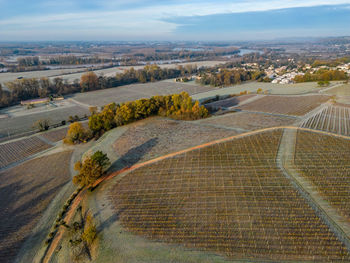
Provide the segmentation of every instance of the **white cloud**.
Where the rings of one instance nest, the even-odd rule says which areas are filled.
[[[98,11],[73,11],[68,13],[64,13],[39,15],[29,15],[0,19],[0,35],[6,36],[12,33],[29,31],[33,34],[39,35],[44,32],[59,32],[62,34],[80,34],[89,30],[101,35],[107,33],[108,29],[111,34],[130,35],[144,35],[149,34],[156,35],[169,34],[174,31],[177,27],[176,23],[164,22],[168,18],[182,16],[201,16],[219,14],[236,13],[273,10],[296,7],[306,7],[324,5],[329,5],[350,4],[350,0],[281,0],[259,0],[219,1],[192,1],[187,2],[179,1],[168,3],[166,1],[154,4],[142,5],[140,0],[116,1],[117,5],[102,1],[99,4],[104,7]],[[135,4],[133,8],[120,8],[121,5],[131,2]]]

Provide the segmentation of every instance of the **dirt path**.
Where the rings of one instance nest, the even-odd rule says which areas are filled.
[[[65,227],[61,226],[60,226],[53,240],[47,248],[43,257],[40,261],[40,263],[49,263],[52,256],[59,244],[65,231]],[[86,193],[86,189],[83,189],[78,195],[74,200],[74,201],[71,205],[71,206],[64,219],[64,221],[68,224],[72,219],[78,207],[83,199],[83,197]]]
[[[329,204],[326,200],[322,198],[315,187],[305,178],[299,174],[294,165],[294,157],[297,134],[297,129],[285,129],[281,140],[277,158],[277,165],[282,171],[285,176],[290,180],[292,184],[306,201],[316,212],[316,213],[337,237],[337,238],[343,242],[350,252],[350,225],[345,218],[338,214],[336,210],[332,207]]]
[[[147,165],[191,151],[213,145],[219,143],[227,142],[232,140],[265,132],[283,129],[289,131],[288,134],[284,135],[283,136],[278,155],[277,162],[279,166],[288,178],[302,191],[303,195],[307,196],[310,195],[304,188],[298,185],[298,181],[293,177],[291,177],[284,166],[287,160],[290,160],[292,155],[289,153],[294,152],[295,141],[292,133],[296,134],[297,130],[310,131],[316,133],[329,135],[350,140],[350,137],[326,132],[291,126],[284,126],[280,127],[272,127],[249,132],[217,140],[179,151],[156,158],[142,163],[136,164],[130,167],[127,167],[101,178],[95,182],[94,187],[96,187],[103,182],[119,176],[123,176],[134,170]],[[330,223],[330,227],[339,233],[345,233],[339,236],[343,236],[345,241],[350,239],[350,228],[336,228],[338,223],[340,226],[344,226],[336,216],[336,213],[330,215],[322,210],[325,206],[320,207],[317,202],[314,201],[310,203],[316,205],[320,211],[321,215],[323,213]],[[55,236],[52,242],[49,246],[40,262],[44,263],[49,262],[52,256],[59,244],[65,231],[64,227],[60,227],[59,231]],[[68,224],[69,224],[74,215],[76,209],[84,197],[86,190],[83,190],[74,200],[64,220]],[[317,199],[323,206],[321,198]],[[350,241],[348,247],[350,250]],[[330,209],[326,211],[332,212]]]

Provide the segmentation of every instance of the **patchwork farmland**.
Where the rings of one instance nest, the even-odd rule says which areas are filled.
[[[342,226],[327,219],[317,208],[317,201],[311,201],[302,192],[304,185],[296,185],[292,171],[283,166],[288,156],[292,157],[294,167],[336,211],[344,222],[350,219],[348,200],[349,143],[345,138],[350,136],[349,107],[338,103],[329,104],[330,96],[313,93],[305,95],[280,95],[248,94],[208,103],[213,108],[231,108],[237,111],[193,121],[184,121],[161,117],[152,117],[117,127],[85,143],[67,146],[61,143],[68,130],[68,125],[0,144],[0,179],[0,194],[6,202],[0,221],[0,262],[12,262],[17,255],[18,262],[72,262],[70,228],[81,216],[78,211],[90,211],[97,228],[97,242],[92,245],[90,262],[230,262],[234,261],[279,262],[350,262],[350,236],[339,234]],[[58,122],[72,115],[89,114],[89,105],[102,106],[113,101],[119,103],[160,94],[177,93],[184,90],[208,100],[213,97],[204,97],[203,93],[221,91],[208,86],[199,86],[192,83],[178,83],[168,80],[154,83],[138,84],[72,95],[64,100],[61,107],[37,107],[33,109],[15,108],[2,112],[0,133],[4,136],[33,130],[32,124],[34,119],[50,118]],[[101,149],[108,156],[112,164],[105,176],[100,177],[92,191],[83,190],[71,199],[75,187],[72,181],[74,163]],[[315,84],[304,84],[313,92]],[[302,127],[319,132],[302,131]],[[33,239],[36,246],[27,245]],[[21,218],[16,221],[7,218]],[[273,84],[261,84],[267,87]]]
[[[346,262],[350,260],[349,253],[344,245],[334,235],[293,187],[276,166],[276,158],[282,130],[266,132],[194,150],[135,170],[118,180],[110,194],[115,210],[124,226],[133,233],[144,236],[150,239],[182,244],[196,249],[212,251],[223,254],[232,259],[279,260],[342,261]]]

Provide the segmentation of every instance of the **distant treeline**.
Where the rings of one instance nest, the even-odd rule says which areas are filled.
[[[137,53],[133,55],[135,57],[141,59],[139,60],[148,61],[170,60],[182,59],[183,60],[202,59],[206,59],[219,56],[231,55],[238,54],[240,51],[237,49],[227,49],[229,50],[215,51],[210,50],[204,51],[190,51],[186,50],[174,52],[157,52],[149,54],[145,53]]]
[[[197,82],[203,85],[209,85],[217,87],[228,86],[241,83],[242,82],[252,80],[264,80],[265,74],[264,72],[258,71],[249,71],[242,69],[233,69],[231,70],[227,69],[223,69],[225,70],[221,70],[218,72],[206,72],[201,74],[199,79],[197,79]]]
[[[343,64],[350,63],[350,57],[342,57],[344,58],[340,58],[333,60],[314,60],[314,61],[311,66],[315,68],[316,67],[324,66],[331,67],[336,67]]]
[[[113,61],[110,59],[104,59],[97,57],[90,57],[86,58],[84,57],[80,57],[69,55],[71,56],[62,56],[52,57],[46,60],[40,60],[39,57],[28,57],[18,58],[18,63],[19,67],[29,67],[43,65],[73,65],[92,64],[107,63]]]
[[[338,70],[333,70],[321,69],[313,73],[307,73],[303,76],[299,75],[294,78],[294,81],[298,83],[304,82],[321,81],[331,81],[344,80],[348,80],[348,77],[346,72]]]
[[[85,73],[81,78],[80,82],[69,83],[60,78],[56,78],[51,81],[49,78],[33,79],[21,79],[6,83],[7,90],[2,89],[0,84],[0,107],[5,107],[17,104],[21,101],[31,99],[42,97],[65,95],[80,92],[111,88],[134,83],[143,83],[190,75],[197,72],[198,70],[196,66],[187,65],[186,67],[179,66],[178,68],[173,68],[163,69],[156,65],[148,65],[138,71],[132,68],[116,75],[115,77],[98,76],[92,72]]]

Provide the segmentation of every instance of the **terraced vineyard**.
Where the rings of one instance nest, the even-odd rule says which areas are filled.
[[[38,138],[39,137],[33,136],[35,137],[31,137],[23,139],[8,143],[4,143],[0,145],[0,169],[5,167],[12,163],[22,160],[32,155],[42,151],[53,146],[47,144]]]
[[[350,140],[335,137],[326,135],[315,134],[311,132],[299,131],[297,138],[295,157],[295,163],[296,167],[302,176],[304,176],[314,184],[322,196],[333,206],[337,209],[340,214],[346,217],[350,220]]]
[[[213,251],[234,259],[277,260],[343,261],[350,262],[349,252],[307,204],[277,167],[275,162],[282,130],[257,134],[191,151],[135,170],[121,178],[113,188],[110,197],[115,206],[115,213],[119,216],[123,226],[132,232],[152,239],[181,244],[193,248]]]
[[[247,104],[241,106],[238,108],[242,110],[263,112],[278,114],[302,116],[319,106],[330,98],[327,96],[311,95],[309,96],[266,96],[262,98]]]
[[[1,202],[0,217],[0,262],[4,263],[13,262],[21,246],[38,222],[47,207],[63,185],[70,181],[69,168],[69,164],[72,152],[67,151],[36,159],[29,161],[7,171],[0,173],[0,198]],[[33,262],[30,258],[26,262]]]
[[[319,112],[315,114],[302,123],[301,127],[319,130],[344,135],[350,136],[350,108],[341,106],[334,105],[330,105]]]

